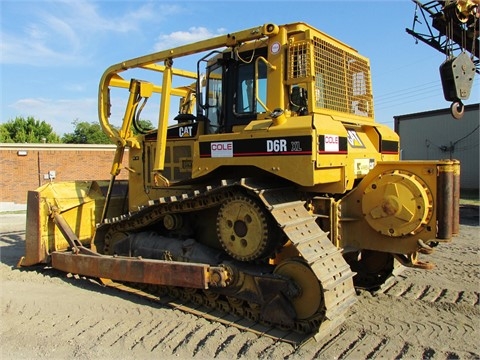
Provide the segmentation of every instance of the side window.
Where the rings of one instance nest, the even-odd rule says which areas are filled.
[[[207,104],[206,115],[209,121],[209,132],[212,133],[218,132],[220,127],[223,122],[223,111],[222,102],[223,98],[222,89],[222,67],[218,67],[218,68],[211,70],[208,74]]]
[[[236,54],[226,53],[224,59],[223,88],[224,101],[223,114],[223,121],[221,131],[230,132],[238,125],[246,125],[251,121],[257,119],[257,113],[266,113],[267,95],[267,65],[265,61],[267,58],[267,48],[260,48],[255,50]]]
[[[266,66],[263,62],[259,64],[259,66],[260,74],[264,74],[264,77],[259,77],[258,82],[258,87],[257,92],[258,98],[262,101],[263,105],[267,103],[267,87],[266,70]],[[256,113],[261,113],[267,111],[259,104],[257,104]]]
[[[258,64],[258,73],[257,83],[255,83],[255,63],[253,60],[251,63],[238,65],[238,79],[235,106],[235,110],[237,114],[257,113],[265,111],[262,106],[258,103],[257,98],[263,103],[265,104],[267,95],[266,82],[266,75],[267,71],[265,63],[260,61]],[[255,86],[259,87],[256,90]]]
[[[235,105],[236,113],[240,114],[249,113],[253,112],[254,100],[254,72],[253,63],[247,64],[241,64],[238,68],[238,80],[236,94],[236,101]]]

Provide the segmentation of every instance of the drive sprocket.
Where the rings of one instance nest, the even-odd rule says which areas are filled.
[[[259,206],[256,202],[247,196],[243,195],[237,195],[223,203],[219,210],[217,218],[217,232],[218,238],[224,250],[235,259],[242,261],[252,261],[264,257],[271,247],[269,243],[270,235],[270,228],[265,210]]]

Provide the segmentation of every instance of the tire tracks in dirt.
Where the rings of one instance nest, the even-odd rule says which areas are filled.
[[[180,359],[186,358],[247,359],[402,359],[480,359],[479,330],[480,313],[478,280],[474,276],[479,265],[478,227],[462,227],[460,236],[453,247],[445,245],[435,258],[439,267],[430,273],[408,269],[388,286],[374,294],[361,291],[344,324],[319,342],[311,340],[298,348],[201,318],[113,289],[106,288],[85,279],[73,279],[51,269],[18,270],[13,266],[23,252],[24,231],[12,232],[0,237],[2,260],[0,264],[1,298],[0,309],[2,316],[0,327],[3,359],[31,358],[46,359],[65,358],[102,359],[130,359],[145,358]]]

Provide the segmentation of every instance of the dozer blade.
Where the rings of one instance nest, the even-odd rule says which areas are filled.
[[[54,221],[54,212],[60,214],[76,235],[80,244],[89,246],[102,213],[108,181],[68,181],[70,182],[49,183],[33,191],[29,191],[27,197],[26,246],[26,253],[18,264],[22,266],[29,266],[50,261],[50,254],[54,251],[68,250],[71,246]],[[111,202],[109,210],[109,216],[117,216],[125,212],[124,206],[126,202],[126,182],[119,181],[116,185],[116,190]]]

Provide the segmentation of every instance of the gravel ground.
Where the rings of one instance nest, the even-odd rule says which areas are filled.
[[[461,233],[452,243],[440,245],[428,259],[437,265],[432,271],[405,269],[386,289],[374,294],[363,291],[359,293],[357,302],[348,313],[345,323],[329,336],[318,342],[310,341],[299,347],[262,337],[182,312],[134,295],[103,287],[88,279],[76,279],[51,269],[36,268],[18,269],[16,264],[24,252],[25,228],[25,214],[0,215],[0,291],[1,307],[0,342],[2,359],[136,359],[140,358],[165,359],[259,359],[314,359],[480,359],[480,316],[479,299],[480,293],[479,270],[480,230],[477,206],[462,207]]]

